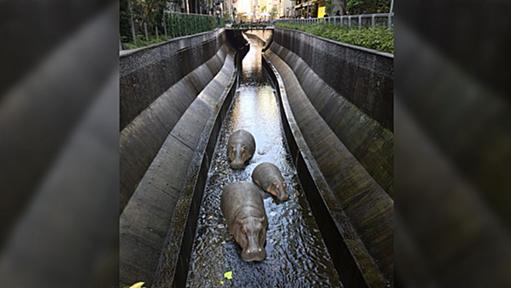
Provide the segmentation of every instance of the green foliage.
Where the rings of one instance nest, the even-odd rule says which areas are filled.
[[[226,11],[225,11],[222,18],[224,22],[224,23],[228,23],[232,22],[232,15],[228,13],[230,12]]]
[[[158,38],[155,34],[155,32],[148,29],[148,38],[147,40],[144,31],[137,30],[136,40],[134,41],[128,36],[121,35],[121,40],[125,49],[131,49],[138,48],[165,41],[172,38],[195,34],[207,31],[213,30],[217,27],[224,27],[224,18],[217,19],[216,17],[207,15],[188,14],[176,13],[166,13],[165,22],[160,26]],[[164,35],[163,25],[166,25],[167,33],[167,39]]]
[[[274,19],[278,17],[278,11],[276,6],[274,6],[276,5],[272,6],[272,8],[270,12],[271,18]]]
[[[346,0],[346,9],[350,15],[364,14],[373,13],[385,13],[389,12],[390,6],[390,0]]]
[[[334,15],[333,9],[332,11],[334,4],[333,6],[333,1],[331,0],[327,0],[325,1],[325,5],[326,13],[330,16],[334,16],[333,13]]]
[[[226,19],[224,19],[225,15],[219,19],[212,16],[206,15],[171,13],[164,12],[169,1],[167,0],[120,0],[120,17],[120,37],[124,47],[130,49],[145,46],[166,40],[170,38],[184,36],[211,30],[223,25]],[[134,40],[131,31],[132,26],[136,36]],[[167,38],[163,37],[165,33],[167,29]],[[147,27],[147,39],[146,38],[146,29]]]
[[[122,43],[123,42],[127,42],[132,41],[131,28],[129,21],[129,12],[127,0],[120,0],[119,5],[120,9],[119,20],[119,26],[121,38]]]
[[[131,13],[134,20],[135,27],[136,33],[144,33],[144,25],[148,25],[147,26],[149,33],[153,33],[157,27],[162,32],[163,12],[165,7],[167,3],[167,0],[122,0],[123,3],[125,1],[131,3],[131,12],[125,10],[129,8],[128,4],[120,6],[120,11],[121,15],[124,13]]]
[[[137,40],[126,43],[123,43],[124,49],[132,49],[139,48],[166,41],[166,40],[169,40],[163,36],[155,37],[157,36],[149,36],[149,40],[146,40],[144,35],[137,35]]]
[[[345,43],[377,50],[390,53],[394,53],[394,37],[393,32],[391,29],[383,27],[355,28],[346,28],[329,24],[301,24],[277,22],[275,26],[279,27],[298,30],[322,37]]]

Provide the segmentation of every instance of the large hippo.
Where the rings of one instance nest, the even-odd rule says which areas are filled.
[[[278,198],[280,201],[284,201],[288,200],[289,196],[286,192],[286,184],[282,175],[278,167],[271,163],[265,162],[258,165],[254,170],[252,174],[252,178],[253,182],[263,190]]]
[[[264,207],[262,196],[259,188],[250,182],[238,182],[229,184],[223,188],[223,192],[221,198],[221,208],[227,224],[229,231],[234,237],[235,241],[239,244],[242,249],[241,258],[247,262],[264,260],[266,256],[265,249],[266,234],[268,222]]]
[[[231,168],[236,169],[244,169],[245,165],[252,157],[254,153],[256,148],[256,144],[254,138],[252,134],[242,129],[240,129],[232,133],[228,141],[227,153]]]

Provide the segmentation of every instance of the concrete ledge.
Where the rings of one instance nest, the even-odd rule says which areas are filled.
[[[224,29],[173,39],[167,42],[133,51],[120,57],[120,89],[121,93],[120,102],[120,127],[122,131],[137,115],[145,109],[157,98],[178,81],[215,55],[220,48],[226,41]]]
[[[298,176],[306,194],[313,213],[316,219],[323,219],[317,223],[343,284],[347,287],[370,287],[384,283],[379,270],[367,251],[365,247],[336,199],[334,194],[329,187],[311,153],[296,121],[291,110],[283,80],[275,66],[263,56],[263,64],[270,77],[278,95],[284,132],[297,170]]]
[[[327,84],[321,77],[296,54],[274,42],[269,53],[275,53],[292,69],[307,97],[321,116],[336,135],[385,191],[392,196],[393,192],[393,132],[383,127],[380,123],[369,116]],[[304,102],[296,104],[303,106]],[[334,69],[331,74],[336,74]]]
[[[146,171],[165,139],[187,109],[197,96],[215,77],[225,84],[227,72],[221,68],[225,66],[224,61],[228,54],[234,54],[234,50],[226,43],[220,47],[215,55],[173,85],[145,109],[122,130],[120,135],[121,177],[120,207],[122,211],[142,177]]]
[[[236,71],[236,75],[230,79],[229,84],[218,89],[223,89],[223,93],[218,93],[218,100],[213,113],[205,125],[201,136],[199,140],[196,144],[196,151],[191,162],[181,196],[175,207],[172,219],[165,243],[154,278],[154,282],[152,287],[184,287],[186,283],[186,278],[188,273],[189,263],[201,203],[208,173],[211,157],[212,159],[218,135],[237,87],[240,71]],[[248,51],[248,44],[239,50],[235,57],[236,67],[240,67],[241,60]]]
[[[196,87],[207,83],[180,118],[166,138],[140,182],[120,217],[120,284],[131,284],[137,281],[144,281],[148,284],[179,281],[181,266],[187,266],[186,248],[187,242],[182,239],[194,234],[196,216],[182,217],[192,210],[197,197],[201,198],[203,186],[209,165],[209,153],[213,151],[217,131],[215,123],[223,118],[219,114],[224,113],[236,86],[237,73],[236,65],[238,65],[234,50],[230,48],[223,52],[224,56],[218,54],[214,57],[225,60],[221,70],[208,82],[200,77],[209,77],[207,72],[214,63],[204,64],[196,78],[187,82]],[[165,269],[157,268],[163,265]]]
[[[188,107],[197,96],[213,78],[217,77],[215,85],[222,85],[227,82],[230,75],[221,69],[228,54],[234,55],[234,51],[241,49],[245,41],[239,31],[225,31],[221,29],[214,32],[209,32],[173,39],[165,43],[159,44],[129,52],[122,55],[120,63],[121,69],[120,85],[121,93],[121,110],[120,165],[121,177],[120,214],[123,210],[162,144]]]
[[[346,44],[319,37],[295,30],[276,28],[273,35],[273,42],[296,54],[327,84],[337,92],[355,105],[366,114],[380,123],[386,129],[393,130],[393,54],[384,53],[369,49]],[[333,69],[337,73],[332,73]]]
[[[302,177],[309,174],[314,183],[309,191],[317,190],[319,194],[309,193],[317,219],[331,219],[331,224],[323,223],[322,232],[329,250],[340,263],[335,263],[342,267],[339,272],[347,287],[359,287],[363,282],[366,287],[382,287],[389,284],[392,278],[392,259],[393,255],[392,238],[392,219],[393,201],[350,152],[339,139],[312,104],[293,71],[281,58],[268,49],[263,57],[270,62],[271,71],[281,76],[280,92],[286,116],[301,155],[296,158],[298,168]],[[337,231],[340,240],[336,241],[332,231]],[[346,255],[351,255],[352,262],[346,263]],[[305,65],[300,65],[303,71],[309,68]],[[338,247],[341,241],[344,248]]]

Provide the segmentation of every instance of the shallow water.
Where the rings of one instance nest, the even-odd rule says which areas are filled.
[[[264,76],[261,61],[261,45],[248,37],[251,47],[243,62],[242,81],[221,131],[211,165],[201,206],[187,280],[187,287],[341,287],[338,277],[296,175],[296,171],[285,141],[276,95]],[[240,249],[228,231],[220,209],[220,197],[223,185],[238,181],[251,181],[251,173],[260,162],[272,162],[280,168],[288,186],[289,201],[278,204],[269,196],[264,199],[264,203],[269,222],[267,235],[266,250],[267,256],[264,261],[257,263],[246,263],[240,259]],[[252,133],[256,140],[256,151],[249,165],[243,171],[230,169],[226,155],[226,145],[229,134],[239,129],[244,129]],[[233,280],[223,279],[226,271],[233,271]]]

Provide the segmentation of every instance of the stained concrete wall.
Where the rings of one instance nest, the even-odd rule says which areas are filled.
[[[121,57],[120,96],[121,134],[120,138],[121,172],[121,182],[120,205],[122,211],[149,165],[169,133],[195,98],[221,69],[228,53],[233,53],[229,49],[229,45],[224,32],[217,31],[204,33],[190,37],[173,40],[163,45],[159,45],[150,49],[144,49]]]
[[[366,287],[380,287],[391,282],[393,271],[393,241],[392,216],[393,212],[392,183],[393,134],[391,129],[392,113],[393,60],[391,55],[341,44],[296,31],[275,28],[272,43],[264,56],[281,78],[285,96],[289,103],[289,110],[306,147],[300,147],[301,154],[311,172],[323,202],[357,267],[361,271]]]
[[[169,250],[168,245],[174,247],[172,259],[166,258],[166,272],[172,280],[182,262],[180,258],[182,239],[195,229],[181,217],[186,211],[191,211],[192,199],[200,195],[209,162],[208,152],[216,141],[215,124],[225,111],[236,86],[238,76],[239,54],[236,50],[246,44],[235,33],[220,30],[171,41],[163,45],[150,48],[121,58],[121,69],[125,69],[121,76],[126,78],[121,84],[121,98],[125,98],[121,106],[121,115],[126,112],[125,121],[135,109],[122,110],[122,105],[142,107],[154,97],[152,101],[121,130],[121,181],[124,186],[121,192],[125,206],[120,217],[120,285],[142,281],[152,284],[163,252]],[[160,75],[168,72],[169,67],[189,72],[172,84],[174,78]],[[190,66],[183,66],[182,57],[190,60]],[[138,99],[136,89],[143,99]],[[162,91],[159,96],[153,96]]]
[[[314,36],[294,30],[282,29],[274,29],[273,42],[282,46],[288,50],[297,54],[321,79],[338,93],[358,107],[363,112],[380,123],[386,129],[393,131],[393,56],[390,54],[345,44]]]
[[[124,52],[121,56],[120,65],[120,86],[122,93],[120,100],[120,125],[122,130],[143,110],[170,87],[216,54],[221,45],[226,42],[225,33],[218,31],[215,32],[206,32],[189,37],[181,37],[165,43],[157,45],[149,49],[141,49],[133,51]]]

